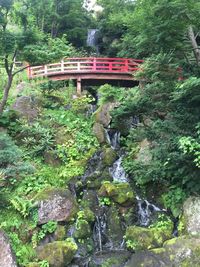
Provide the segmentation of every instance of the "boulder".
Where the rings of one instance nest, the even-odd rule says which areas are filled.
[[[97,139],[100,144],[106,143],[106,133],[104,128],[102,124],[98,123],[95,123],[93,126],[93,132]]]
[[[105,127],[107,128],[109,125],[111,121],[111,118],[110,111],[114,109],[114,107],[117,107],[118,105],[119,104],[109,102],[109,103],[104,104],[98,108],[98,109],[95,113],[95,120],[96,122],[101,124]]]
[[[8,238],[4,232],[0,230],[0,266],[3,267],[17,267],[17,265],[15,257],[12,251],[10,243]]]
[[[148,250],[142,251],[138,251],[132,255],[131,259],[126,263],[125,267],[176,267],[199,267],[200,257],[200,239],[198,238],[183,236],[184,237],[175,238],[165,242],[163,248]]]
[[[102,161],[105,166],[112,166],[114,162],[115,162],[117,158],[117,154],[113,149],[109,147],[110,148],[104,148],[103,150],[102,157]]]
[[[107,181],[105,182],[104,182],[98,192],[99,196],[105,197],[109,197],[110,198],[115,202],[123,206],[130,206],[137,202],[136,201],[135,195],[133,191],[128,183],[112,183],[108,181]]]
[[[38,202],[38,225],[47,223],[47,222],[52,220],[57,222],[64,221],[70,221],[76,214],[78,210],[78,206],[76,201],[74,197],[68,189],[51,188],[47,188],[35,195],[35,201]]]
[[[184,225],[185,229],[188,234],[197,235],[195,234],[200,234],[200,197],[190,197],[184,202],[183,207],[183,216],[181,221],[185,224]]]
[[[57,241],[47,244],[43,246],[37,247],[37,256],[39,260],[45,260],[49,262],[50,267],[63,267],[68,266],[68,265],[72,260],[78,248],[76,244],[72,241],[71,240],[68,240],[64,241]]]
[[[94,254],[91,258],[89,263],[89,267],[122,267],[127,261],[130,258],[131,254],[130,252],[121,250],[118,250],[118,251],[98,252]],[[134,266],[135,267],[133,264],[132,267]]]
[[[38,100],[33,97],[29,96],[20,96],[22,97],[18,97],[12,107],[13,110],[17,111],[19,116],[25,118],[30,121],[33,121],[39,114]]]
[[[172,235],[173,225],[172,223],[168,226],[170,227],[160,228],[157,227],[147,228],[136,226],[131,226],[126,229],[125,240],[126,238],[126,243],[128,247],[134,250],[141,250],[154,248],[161,247],[165,241],[171,239]]]

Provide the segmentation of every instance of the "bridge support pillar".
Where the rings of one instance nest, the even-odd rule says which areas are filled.
[[[80,96],[81,96],[81,79],[79,76],[77,79],[77,95]]]

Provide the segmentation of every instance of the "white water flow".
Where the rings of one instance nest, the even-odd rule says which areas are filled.
[[[109,170],[114,182],[119,182],[123,183],[124,182],[128,182],[128,178],[122,165],[122,161],[123,157],[121,156],[113,165]]]
[[[161,209],[153,204],[148,202],[147,200],[143,200],[137,196],[138,206],[138,217],[139,225],[142,226],[147,226],[149,225],[151,221],[151,217],[152,213],[157,212],[166,212],[166,210],[165,209]]]
[[[97,33],[100,31],[96,29],[89,29],[88,31],[87,42],[87,46],[92,47],[96,47],[97,43]]]
[[[106,137],[108,142],[113,149],[115,149],[119,148],[120,140],[120,132],[114,132],[112,135],[109,130],[106,130]]]

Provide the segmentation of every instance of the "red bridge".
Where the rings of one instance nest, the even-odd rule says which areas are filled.
[[[134,73],[140,68],[140,64],[144,62],[142,60],[119,58],[64,58],[61,62],[53,64],[49,64],[40,66],[30,67],[28,69],[28,74],[30,79],[35,78],[43,77],[47,77],[52,80],[77,80],[77,93],[80,94],[81,92],[81,85],[101,85],[107,83],[114,85],[124,86],[131,87],[139,83],[134,77]]]

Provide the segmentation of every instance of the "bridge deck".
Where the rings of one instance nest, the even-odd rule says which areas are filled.
[[[43,77],[47,77],[53,80],[67,80],[72,79],[77,80],[77,89],[80,93],[82,80],[90,84],[92,83],[93,85],[105,82],[114,81],[120,83],[120,81],[126,85],[130,85],[134,80],[134,72],[140,69],[140,65],[144,60],[129,59],[123,58],[96,58],[64,58],[61,62],[57,63],[38,66],[28,68],[28,74],[30,79],[35,78]],[[124,82],[129,80],[129,83]]]

